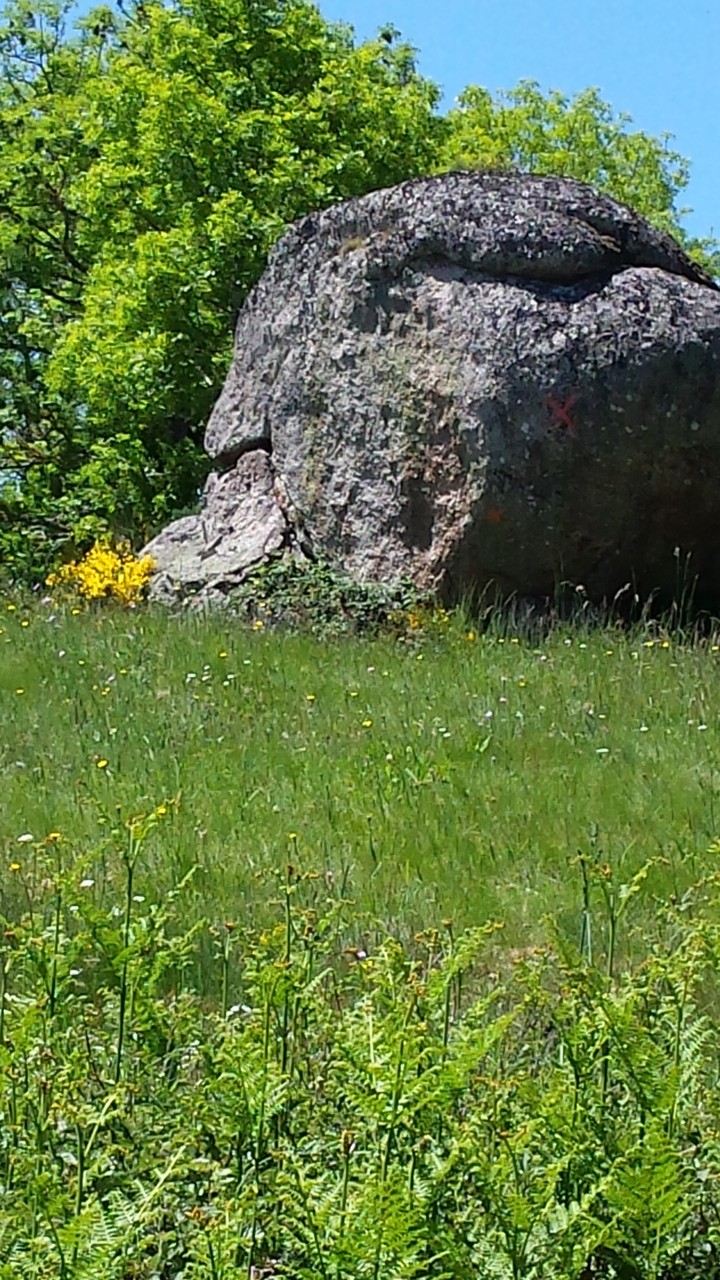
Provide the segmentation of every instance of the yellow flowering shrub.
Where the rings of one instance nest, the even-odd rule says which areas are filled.
[[[92,548],[80,559],[63,565],[46,579],[47,585],[70,588],[86,599],[91,600],[106,598],[114,599],[126,605],[136,604],[144,595],[156,564],[150,556],[137,557],[125,540],[114,544],[109,537],[97,539]]]

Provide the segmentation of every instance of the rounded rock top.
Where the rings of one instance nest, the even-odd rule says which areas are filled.
[[[394,271],[418,257],[436,256],[495,277],[519,277],[550,283],[574,282],[586,276],[618,271],[631,266],[658,267],[714,289],[718,287],[709,275],[688,257],[671,236],[656,229],[629,207],[579,181],[568,178],[505,172],[459,171],[410,181],[343,202],[297,221],[279,240],[269,258],[267,275],[275,278],[289,267],[294,273],[308,256],[318,261],[337,255],[364,250]]]

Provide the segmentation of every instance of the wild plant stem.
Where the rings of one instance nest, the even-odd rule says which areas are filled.
[[[405,1048],[408,1025],[416,1003],[416,994],[413,992],[406,1011],[397,1051],[396,1067],[393,1086],[392,1107],[381,1168],[380,1183],[381,1192],[384,1196],[389,1171],[390,1159],[395,1139],[395,1130],[399,1109],[401,1090],[405,1072]],[[382,1251],[384,1240],[384,1215],[381,1211],[379,1222],[373,1272],[373,1280],[379,1280]]]
[[[350,1158],[353,1147],[351,1135],[345,1130],[342,1135],[343,1173],[338,1233],[338,1246],[342,1246],[345,1234],[346,1219],[349,1185]],[[341,1264],[338,1258],[336,1274],[336,1280],[341,1280]]]
[[[86,1149],[83,1131],[81,1125],[77,1122],[75,1126],[77,1158],[77,1179],[75,1201],[75,1218],[79,1219],[82,1211],[84,1196],[85,1167]],[[79,1245],[79,1237],[76,1237],[72,1253],[72,1264],[74,1268],[77,1260]]]
[[[286,871],[285,898],[285,949],[283,959],[285,971],[285,980],[283,996],[282,1034],[281,1057],[281,1071],[284,1075],[287,1071],[290,1012],[290,978],[289,974],[292,950],[292,922],[291,899],[293,868],[289,864]]]
[[[4,1047],[5,1039],[5,1011],[7,987],[8,964],[6,956],[6,950],[4,946],[0,946],[0,1048]]]
[[[221,1004],[221,1013],[223,1017],[227,1014],[228,1005],[229,969],[230,941],[230,933],[226,929],[223,942]]]
[[[126,1014],[128,982],[129,958],[128,954],[131,924],[133,885],[136,851],[134,832],[130,827],[128,853],[126,861],[126,895],[123,940],[123,958],[120,993],[117,1047],[115,1069],[115,1085],[119,1083],[121,1076]]]
[[[57,976],[60,936],[61,909],[62,903],[62,891],[58,883],[55,906],[53,940],[53,950],[49,999],[49,1012],[50,1020],[54,1017],[56,1004],[57,988]]]
[[[211,1280],[219,1280],[219,1274],[217,1269],[214,1251],[211,1239],[209,1235],[205,1235],[210,1265]]]
[[[257,1126],[257,1132],[254,1153],[254,1169],[255,1191],[251,1229],[251,1239],[248,1253],[247,1280],[253,1280],[255,1250],[259,1220],[260,1190],[260,1167],[264,1129],[270,1044],[270,1032],[271,1010],[275,987],[273,987],[265,1002],[262,1091]]]
[[[673,1065],[675,1070],[676,1080],[679,1071],[683,1030],[685,1017],[685,1008],[687,999],[689,979],[687,974],[683,985],[682,998],[677,1004],[673,1053]],[[676,1087],[667,1124],[668,1137],[673,1138],[677,1113],[678,1099]]]
[[[580,946],[580,952],[585,958],[587,965],[591,968],[593,961],[592,932],[590,898],[590,886],[586,858],[580,853],[579,860],[583,884],[583,903]]]

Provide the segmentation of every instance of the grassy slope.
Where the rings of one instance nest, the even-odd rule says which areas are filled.
[[[717,725],[720,653],[714,644],[693,647],[646,634],[556,632],[540,648],[500,630],[470,640],[464,625],[451,622],[439,637],[322,642],[306,636],[253,633],[222,619],[180,619],[139,611],[60,612],[6,606],[0,619],[1,851],[7,865],[29,854],[17,837],[60,831],[66,856],[91,856],[95,873],[118,857],[125,819],[180,794],[178,804],[145,847],[137,888],[149,896],[161,895],[197,862],[200,913],[215,918],[250,919],[267,894],[254,875],[287,860],[349,882],[358,902],[406,934],[451,915],[460,926],[501,917],[511,944],[527,945],[543,936],[542,916],[551,912],[570,938],[580,937],[581,878],[573,862],[579,851],[610,864],[618,881],[626,880],[648,859],[661,858],[633,915],[652,919],[652,893],[679,894],[714,862],[706,850],[718,831],[716,788],[720,765]],[[3,876],[6,909],[18,878]],[[632,950],[631,915],[621,945]]]

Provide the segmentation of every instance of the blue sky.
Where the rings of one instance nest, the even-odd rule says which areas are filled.
[[[419,70],[443,88],[447,107],[467,84],[480,84],[493,91],[511,88],[524,78],[536,79],[544,90],[554,88],[570,95],[590,86],[596,87],[616,111],[631,114],[634,126],[652,134],[673,133],[675,149],[691,161],[691,182],[679,203],[694,206],[684,225],[696,235],[720,234],[720,0],[318,0],[324,17],[351,23],[360,39],[374,35],[379,27],[392,22],[419,51]]]

